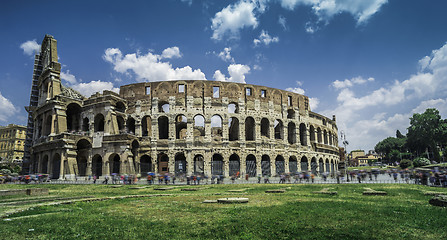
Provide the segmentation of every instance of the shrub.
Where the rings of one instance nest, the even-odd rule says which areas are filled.
[[[411,168],[413,165],[413,161],[407,159],[403,159],[400,163],[399,165],[401,169]]]
[[[414,167],[419,167],[423,166],[431,164],[430,163],[430,162],[427,158],[419,157],[415,159],[414,158],[413,163]]]

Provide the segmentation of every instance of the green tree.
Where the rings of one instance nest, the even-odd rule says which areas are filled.
[[[405,138],[405,137],[398,129],[396,132],[396,138]]]
[[[438,110],[433,108],[428,108],[424,113],[420,114],[416,113],[410,119],[410,125],[408,128],[407,141],[407,145],[410,150],[415,153],[419,156],[419,155],[427,150],[431,153],[435,161],[439,161],[440,157],[437,145],[445,142],[447,133],[447,122],[444,120],[442,120]]]
[[[413,162],[412,161],[407,159],[402,159],[404,160],[400,161],[399,167],[400,165],[401,169],[411,168],[413,166]]]
[[[388,162],[393,161],[391,158],[391,155],[390,155],[393,150],[397,150],[399,152],[398,153],[407,151],[406,150],[405,148],[406,138],[401,138],[389,137],[385,139],[376,144],[375,149],[376,153],[383,155],[384,157]]]
[[[430,162],[427,158],[419,157],[417,159],[416,157],[413,161],[414,168],[415,167],[423,167],[421,166],[429,165],[430,163]]]

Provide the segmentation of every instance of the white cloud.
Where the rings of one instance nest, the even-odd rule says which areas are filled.
[[[313,111],[315,111],[317,109],[320,102],[321,101],[317,98],[309,98],[310,109]]]
[[[228,68],[228,72],[230,76],[229,78],[225,77],[226,76],[220,72],[222,71],[219,70],[215,71],[213,78],[217,81],[225,81],[232,82],[245,83],[245,75],[250,73],[250,67],[246,65],[238,64],[230,64]]]
[[[114,70],[120,73],[127,74],[132,71],[136,75],[137,81],[151,81],[174,80],[205,80],[205,74],[199,69],[193,70],[189,65],[181,68],[175,68],[168,62],[161,61],[163,58],[170,57],[180,57],[181,54],[177,47],[173,47],[164,50],[161,56],[150,52],[145,55],[141,55],[138,53],[126,54],[124,57],[120,50],[116,48],[110,48],[106,49],[103,58],[105,61],[109,62],[114,66]]]
[[[301,89],[303,88],[296,87],[294,88],[287,88],[284,90],[299,94],[303,95],[305,94],[305,90]]]
[[[273,43],[279,42],[279,38],[277,37],[272,37],[265,31],[263,29],[258,39],[254,39],[253,41],[256,47],[257,46],[260,44],[263,44],[267,46]]]
[[[60,76],[62,80],[64,80],[70,84],[76,84],[77,82],[77,81],[76,77],[72,74],[71,75],[68,69],[66,72],[61,72],[61,75]]]
[[[225,47],[223,51],[217,54],[216,55],[221,59],[226,62],[230,62],[234,63],[235,61],[233,57],[231,55],[231,47]]]
[[[181,0],[181,2],[187,3],[190,7],[192,4],[193,0]]]
[[[104,82],[100,80],[96,81],[92,81],[87,83],[78,83],[74,85],[70,86],[74,89],[78,91],[85,96],[88,97],[97,92],[102,92],[105,90],[109,90],[114,92],[119,93],[119,88],[115,88],[111,82]]]
[[[367,79],[365,79],[359,76],[351,79],[346,79],[343,81],[341,81],[337,80],[332,83],[332,86],[337,89],[347,88],[351,87],[356,84],[363,84],[365,83],[374,81],[375,79],[371,77]]]
[[[367,22],[371,16],[378,12],[382,5],[386,4],[389,0],[371,0],[367,1],[351,0],[281,0],[281,5],[285,8],[291,10],[300,5],[310,6],[320,21],[328,21],[334,16],[344,12],[350,13],[356,20],[358,24],[362,24]]]
[[[13,118],[19,111],[12,103],[9,99],[5,98],[0,91],[0,121],[2,122],[6,122],[12,120],[12,116]]]
[[[234,4],[228,6],[224,8],[219,12],[215,14],[214,18],[211,19],[212,23],[211,28],[213,31],[212,39],[221,40],[226,34],[231,38],[238,38],[240,30],[247,27],[256,28],[258,24],[257,16],[255,16],[255,12],[262,12],[264,8],[259,7],[264,5],[257,4],[256,1],[241,0]]]
[[[24,52],[24,54],[31,56],[39,52],[40,50],[40,45],[36,42],[35,38],[34,40],[30,40],[25,42],[20,45],[20,47]]]
[[[174,46],[175,47],[166,48],[168,49],[163,50],[161,57],[162,58],[180,58],[181,56],[181,55],[180,51],[178,47]]]
[[[281,16],[279,16],[278,21],[279,25],[280,24],[284,30],[288,30],[286,19],[285,17]]]

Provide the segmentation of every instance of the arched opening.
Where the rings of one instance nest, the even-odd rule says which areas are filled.
[[[278,119],[274,121],[274,125],[275,139],[283,139],[284,137],[283,124],[281,120]]]
[[[301,159],[301,171],[303,172],[307,172],[309,170],[308,167],[308,161],[307,157],[303,156]]]
[[[229,175],[231,176],[235,176],[239,173],[240,175],[240,159],[238,155],[236,154],[232,154],[229,159]]]
[[[52,179],[59,179],[60,177],[61,158],[61,156],[60,155],[56,153],[53,157],[52,164]]]
[[[104,130],[104,116],[101,114],[97,114],[94,119],[94,131],[97,132],[103,132]]]
[[[67,127],[68,132],[78,132],[80,128],[80,119],[81,119],[80,115],[82,111],[82,109],[79,104],[75,103],[70,103],[67,107],[66,113]]]
[[[291,122],[289,122],[288,127],[288,143],[291,144],[295,144],[296,142],[296,127],[295,123]]]
[[[270,131],[269,126],[270,128],[269,120],[266,118],[262,118],[261,121],[261,136],[265,136],[264,137],[270,138]]]
[[[175,175],[178,176],[182,176],[186,175],[187,169],[187,165],[186,158],[184,154],[185,153],[177,153],[175,157]]]
[[[298,170],[297,162],[297,158],[294,156],[290,156],[289,159],[289,172],[292,173],[296,173]]]
[[[270,157],[267,155],[263,155],[261,159],[261,163],[262,175],[265,176],[270,176],[271,174]]]
[[[324,166],[324,162],[322,158],[320,158],[319,161],[319,172],[320,174],[325,172]]]
[[[304,123],[301,123],[300,126],[300,141],[302,146],[307,146],[307,140],[306,127]]]
[[[276,174],[279,175],[285,173],[285,164],[283,156],[279,155],[278,155],[275,160]]]
[[[117,116],[116,119],[117,117],[117,122],[119,133],[121,134],[125,132],[125,127],[124,118],[121,116]]]
[[[153,171],[152,168],[152,162],[151,157],[150,157],[147,155],[143,155],[140,159],[140,174],[145,177],[148,173]]]
[[[326,130],[324,130],[324,135],[322,136],[324,136],[323,140],[324,138],[324,144],[326,144],[327,146],[328,142],[328,135]]]
[[[329,159],[326,159],[325,168],[325,172],[329,173],[330,171],[330,164]]]
[[[169,159],[168,155],[164,153],[160,153],[158,156],[158,171],[160,174],[164,174],[169,172]]]
[[[87,158],[88,160],[91,151],[92,145],[89,141],[85,139],[82,139],[77,142],[76,147],[77,147],[76,151],[77,155],[76,157],[77,163],[77,175],[80,176],[86,176],[87,162]]]
[[[120,101],[118,101],[115,106],[115,110],[118,112],[124,113],[126,109],[126,107],[124,103]]]
[[[254,141],[255,139],[255,122],[253,118],[251,117],[247,117],[245,121],[245,133],[246,141]]]
[[[194,160],[194,173],[195,175],[200,174],[204,174],[204,157],[201,155],[195,155]]]
[[[288,109],[287,114],[287,118],[290,119],[294,119],[295,117],[295,111],[292,109]]]
[[[322,133],[320,128],[318,126],[317,131],[317,137],[318,143],[322,143]]]
[[[239,140],[239,120],[235,117],[231,117],[229,120],[229,141],[235,141]]]
[[[113,174],[120,174],[120,156],[117,154],[112,154],[109,159],[110,165],[110,172]]]
[[[137,140],[133,140],[131,144],[132,160],[134,167],[135,171],[138,172],[139,172],[138,166],[139,167],[136,162],[139,156],[139,151],[140,145],[138,141]]]
[[[197,138],[205,136],[205,118],[201,115],[199,114],[194,117],[194,121],[193,134],[195,138]]]
[[[215,154],[212,156],[211,167],[211,174],[214,175],[224,175],[223,168],[223,159],[221,155],[219,154]]]
[[[95,176],[102,176],[102,170],[103,164],[102,157],[98,154],[97,154],[93,156],[92,161],[92,174]]]
[[[52,116],[50,115],[48,116],[47,117],[45,123],[45,129],[44,136],[46,136],[50,135],[51,131],[52,121]]]
[[[221,141],[222,135],[222,118],[218,115],[213,115],[211,119],[211,134],[214,141]]]
[[[335,174],[335,164],[334,160],[331,160],[331,174]]]
[[[315,157],[314,156],[311,160],[311,172],[316,175],[317,173],[317,171],[318,165]]]
[[[142,127],[142,136],[151,136],[151,128],[152,124],[151,117],[149,116],[144,116],[141,123]]]
[[[43,158],[41,165],[41,172],[45,174],[49,173],[48,172],[48,167],[49,159],[48,155],[45,155]]]
[[[187,119],[185,115],[177,115],[175,124],[176,130],[176,139],[186,139],[187,135]]]
[[[237,103],[232,102],[232,104],[231,102],[228,106],[228,113],[239,113],[239,109]]]
[[[169,137],[169,121],[167,117],[166,116],[162,116],[158,118],[158,125],[159,135],[159,139],[168,139]]]
[[[134,119],[131,117],[130,116],[127,120],[126,124],[127,128],[127,133],[131,134],[135,134],[135,119]]]
[[[333,137],[331,132],[329,132],[329,145],[333,145],[332,144]]]
[[[310,131],[310,140],[311,142],[315,142],[316,138],[315,137],[315,129],[311,124],[310,128],[309,133]]]
[[[170,106],[168,102],[161,101],[160,103],[159,101],[158,108],[159,112],[162,113],[169,113],[170,109]]]
[[[254,155],[251,154],[246,157],[246,172],[249,176],[250,177],[255,177],[257,175],[256,158]]]
[[[82,127],[82,131],[87,132],[91,129],[90,128],[89,120],[86,116],[83,120]]]

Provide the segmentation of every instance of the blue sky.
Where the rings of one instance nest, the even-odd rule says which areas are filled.
[[[422,112],[429,107],[435,107],[447,118],[447,13],[447,1],[439,0],[424,1],[420,0],[248,0],[223,1],[212,0],[92,1],[13,1],[5,0],[0,9],[0,124],[16,123],[25,125],[27,114],[24,108],[29,102],[33,65],[33,54],[46,34],[52,34],[58,41],[58,52],[62,68],[63,84],[71,87],[86,95],[105,89],[117,90],[122,85],[145,81],[185,79],[201,79],[242,82],[295,91],[310,97],[312,110],[330,117],[335,113],[339,129],[344,131],[350,144],[348,150],[359,149],[370,150],[379,141],[394,134],[397,129],[405,133],[413,113]]]

